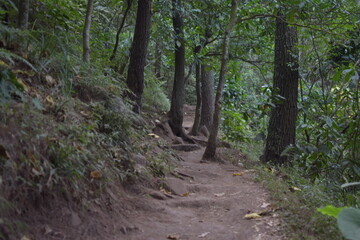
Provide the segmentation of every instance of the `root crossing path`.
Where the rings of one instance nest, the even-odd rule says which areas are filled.
[[[205,162],[201,164],[201,158],[204,151],[203,147],[194,151],[177,151],[178,155],[183,159],[176,169],[180,177],[170,177],[164,180],[164,191],[150,194],[148,199],[143,199],[152,206],[148,211],[144,210],[133,212],[131,221],[136,227],[137,231],[131,231],[123,235],[121,239],[134,240],[157,240],[168,239],[191,240],[201,239],[214,240],[274,240],[285,239],[281,234],[280,220],[269,199],[269,195],[262,185],[254,180],[255,172],[233,164],[226,160],[241,160],[241,153],[231,149],[219,149],[223,156],[227,156],[224,163]],[[245,214],[258,213],[261,217],[253,219],[245,219]],[[188,114],[183,126],[190,124],[192,117],[188,110]]]

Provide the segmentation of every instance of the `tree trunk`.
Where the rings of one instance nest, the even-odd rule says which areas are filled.
[[[28,29],[29,13],[30,0],[20,0],[19,4],[18,15],[18,27],[22,29]]]
[[[205,126],[209,131],[210,129],[212,124],[214,109],[214,74],[213,70],[207,70],[208,66],[204,65],[201,68],[201,95],[202,101],[201,110],[200,127]]]
[[[225,30],[222,51],[221,66],[219,80],[216,94],[214,115],[213,116],[213,125],[212,123],[210,134],[206,148],[202,158],[210,160],[215,160],[216,150],[216,144],[220,122],[221,104],[222,93],[224,86],[228,60],[229,53],[228,51],[231,33],[236,21],[236,13],[239,0],[232,0],[230,20]]]
[[[92,14],[93,6],[93,0],[88,0],[87,5],[87,9],[86,13],[85,22],[83,30],[83,61],[89,63],[90,61],[90,31]]]
[[[202,102],[201,95],[201,77],[202,79],[201,72],[201,67],[200,63],[196,63],[196,95],[197,99],[195,113],[195,117],[193,126],[189,134],[195,136],[199,134],[198,133],[200,124],[200,118]]]
[[[185,49],[183,27],[183,18],[181,14],[181,0],[172,0],[173,10],[173,24],[175,35],[175,68],[173,89],[172,93],[171,102],[171,106],[170,110],[168,114],[169,120],[169,124],[172,130],[175,135],[187,140],[189,139],[186,135],[184,131],[182,126],[183,122],[183,106],[185,98]]]
[[[127,2],[127,6],[125,10],[124,15],[122,19],[121,23],[117,31],[116,35],[116,39],[114,47],[112,54],[110,58],[110,60],[113,60],[115,58],[118,47],[119,41],[119,37],[122,30],[124,26],[127,15],[132,5],[132,0],[128,0]]]
[[[291,144],[295,144],[295,136],[297,113],[298,81],[299,76],[298,67],[298,54],[296,49],[297,39],[297,32],[295,27],[289,27],[286,22],[284,17],[280,12],[276,21],[275,46],[275,60],[273,84],[274,89],[278,89],[280,93],[277,93],[286,99],[280,103],[276,103],[274,108],[271,109],[266,145],[262,161],[267,162],[271,162],[278,165],[291,162],[288,156],[281,156],[281,153]]]
[[[144,85],[144,71],[146,59],[147,50],[149,39],[150,34],[151,18],[151,10],[152,0],[138,0],[138,5],[136,23],[135,27],[133,40],[130,53],[130,61],[128,69],[127,79],[126,81],[127,85],[132,92],[130,97],[134,102],[134,106],[133,108],[134,112],[140,113],[142,104],[141,102]]]
[[[162,79],[161,73],[162,59],[162,55],[160,39],[158,38],[155,44],[155,64],[154,69],[156,78],[160,80],[161,79]]]

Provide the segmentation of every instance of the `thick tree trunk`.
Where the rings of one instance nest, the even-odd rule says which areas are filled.
[[[200,118],[202,101],[201,96],[201,67],[200,63],[196,63],[196,67],[195,65],[196,71],[196,95],[197,99],[195,113],[195,117],[193,126],[189,134],[194,136],[198,135],[198,134],[200,123]]]
[[[189,139],[186,135],[184,131],[182,126],[183,122],[183,106],[185,98],[185,48],[183,28],[183,18],[181,14],[181,0],[172,0],[173,8],[173,24],[175,35],[175,68],[173,89],[172,93],[171,102],[171,106],[170,110],[168,114],[169,120],[169,124],[172,130],[175,135],[187,140]]]
[[[204,126],[209,130],[211,127],[213,118],[214,108],[214,74],[213,70],[208,70],[208,66],[204,65],[201,68],[201,95],[202,101],[201,110],[200,127]]]
[[[119,43],[119,37],[122,30],[124,26],[126,18],[130,9],[131,9],[132,4],[132,0],[128,0],[127,2],[127,6],[125,10],[124,15],[121,21],[121,23],[117,31],[116,36],[114,48],[112,54],[110,58],[110,60],[113,60],[115,58]]]
[[[130,97],[134,102],[134,106],[133,110],[138,113],[140,112],[142,104],[141,102],[144,85],[144,70],[145,66],[148,43],[150,34],[151,18],[151,10],[152,0],[138,0],[137,18],[134,32],[134,36],[130,53],[130,61],[128,69],[127,79],[126,81],[127,85],[132,92]]]
[[[87,4],[87,8],[84,26],[83,31],[83,61],[89,63],[90,61],[90,31],[92,14],[93,6],[93,0],[88,0]]]
[[[295,27],[289,27],[285,21],[285,17],[283,15],[279,14],[276,20],[275,47],[275,60],[273,85],[274,89],[280,90],[278,94],[285,98],[281,103],[276,103],[274,108],[271,111],[264,155],[262,159],[265,162],[271,162],[279,165],[280,164],[289,163],[289,156],[281,156],[281,153],[291,144],[295,144],[295,136],[297,113],[298,83],[299,74],[298,69],[298,54],[296,49],[297,39],[297,32]]]
[[[231,33],[236,21],[236,13],[238,4],[238,0],[232,0],[231,12],[230,19],[229,23],[225,31],[222,49],[222,53],[221,66],[219,80],[216,95],[215,104],[215,108],[213,118],[213,125],[212,123],[210,134],[206,148],[202,158],[210,160],[215,160],[216,150],[216,145],[219,127],[220,123],[221,103],[222,94],[224,86],[226,73],[227,69],[228,57],[229,53],[228,51]]]
[[[29,12],[30,0],[21,0],[19,1],[18,22],[18,27],[22,29],[27,29],[28,27],[29,16]]]

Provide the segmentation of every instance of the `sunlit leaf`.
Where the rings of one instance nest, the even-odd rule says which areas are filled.
[[[329,205],[322,208],[317,208],[317,211],[325,215],[331,216],[337,218],[340,212],[344,209],[346,209],[346,207],[338,208],[331,205]]]

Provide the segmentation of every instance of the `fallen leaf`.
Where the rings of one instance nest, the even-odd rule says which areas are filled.
[[[90,173],[90,177],[95,179],[99,179],[103,176],[102,175],[99,171],[91,171]]]
[[[270,206],[272,204],[268,203],[263,203],[261,206],[261,208],[266,208]]]
[[[180,195],[180,196],[185,197],[189,196],[191,194],[188,192],[185,193]]]
[[[214,194],[215,197],[221,197],[225,195],[225,193],[217,193],[219,194]]]
[[[167,239],[177,240],[180,239],[181,236],[178,234],[169,234],[167,237]]]
[[[51,105],[55,105],[55,103],[52,97],[50,95],[46,97],[46,102],[47,102]]]
[[[56,84],[56,80],[51,76],[50,75],[46,75],[45,78],[46,81],[49,86],[54,86]]]
[[[157,119],[155,119],[155,123],[159,124],[160,122],[161,124],[161,121]]]
[[[246,214],[244,217],[244,219],[254,219],[261,218],[261,216],[257,213],[249,213],[251,214]]]
[[[32,240],[30,238],[26,236],[22,236],[21,240]]]
[[[160,191],[164,193],[165,194],[171,195],[173,193],[169,191],[168,191],[161,187],[160,186]]]
[[[292,192],[299,191],[303,191],[301,189],[294,186],[290,186],[292,187],[289,187],[289,190]]]
[[[237,173],[233,173],[233,176],[241,176],[245,173],[243,172],[239,172]]]
[[[205,232],[197,236],[200,238],[203,238],[207,236],[207,235],[211,233],[209,232]]]
[[[153,133],[152,133],[148,134],[148,135],[154,138],[159,138],[159,136]]]
[[[90,115],[88,113],[84,111],[80,111],[80,114],[85,117],[88,117]]]

